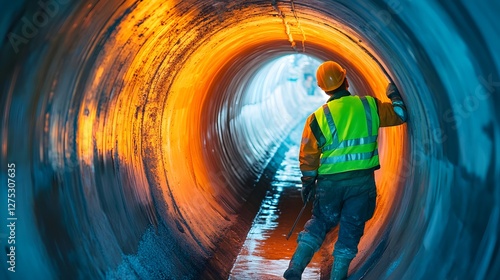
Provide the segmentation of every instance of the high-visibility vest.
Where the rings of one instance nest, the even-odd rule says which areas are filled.
[[[375,99],[370,96],[363,97],[355,96],[345,96],[328,102],[314,112],[315,116],[321,130],[326,139],[326,143],[321,148],[322,152],[318,174],[334,174],[348,171],[368,169],[375,167],[379,165],[379,161],[377,140],[380,121],[377,111],[377,107]]]

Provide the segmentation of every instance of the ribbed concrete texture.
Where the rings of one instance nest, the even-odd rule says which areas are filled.
[[[381,168],[376,174],[378,193],[376,214],[368,224],[349,273],[353,279],[500,279],[500,186],[499,118],[500,66],[499,1],[423,1],[400,0],[334,1],[124,0],[24,0],[14,1],[0,0],[0,175],[0,199],[1,279],[279,279],[296,245],[295,239],[310,213],[309,207],[289,242],[284,239],[302,205],[299,195],[298,146],[305,119],[326,97],[316,86],[315,69],[324,60],[335,60],[345,67],[353,94],[374,96],[386,102],[385,88],[391,79],[398,86],[409,109],[409,122],[403,126],[380,129]],[[327,279],[336,232],[332,232],[306,272],[309,279]]]

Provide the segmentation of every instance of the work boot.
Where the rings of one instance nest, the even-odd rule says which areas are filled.
[[[289,267],[284,273],[283,277],[288,280],[300,280],[303,272],[306,267],[311,260],[314,254],[313,248],[308,245],[304,243],[299,243],[295,252],[290,261]]]
[[[331,278],[331,280],[343,280],[347,278],[348,269],[351,261],[353,260],[351,259],[350,259],[338,257],[339,258],[335,258],[334,263],[332,267]]]

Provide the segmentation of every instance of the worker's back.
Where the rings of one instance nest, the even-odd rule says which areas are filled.
[[[378,166],[379,164],[377,145],[378,130],[380,121],[377,112],[376,101],[371,97],[364,97],[352,96],[348,95],[338,99],[331,100],[325,104],[314,113],[320,128],[327,141],[319,147],[322,151],[320,165],[318,171],[319,174],[334,174],[348,171],[368,169]]]

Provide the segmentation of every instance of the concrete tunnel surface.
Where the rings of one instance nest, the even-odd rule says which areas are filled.
[[[311,88],[306,78],[322,60],[337,60],[347,69],[352,92],[386,100],[384,89],[391,78],[399,88],[410,112],[407,125],[380,130],[381,170],[376,172],[378,196],[375,216],[367,225],[358,254],[350,269],[350,279],[498,279],[500,275],[499,241],[500,203],[499,139],[500,33],[496,18],[500,10],[500,1],[413,1],[409,0],[337,1],[194,1],[137,1],[1,0],[0,5],[1,173],[0,209],[2,254],[1,279],[238,279],[234,264],[260,211],[262,201],[285,204],[273,229],[283,233],[261,235],[270,244],[291,249],[282,255],[268,251],[264,257],[282,260],[283,267],[252,266],[254,270],[282,274],[296,245],[294,239],[283,245],[284,237],[301,206],[296,159],[299,134],[305,118],[325,99],[313,88],[314,98],[303,91]],[[316,257],[312,279],[325,279],[330,247],[326,243]],[[263,276],[253,275],[260,279],[280,279]]]

